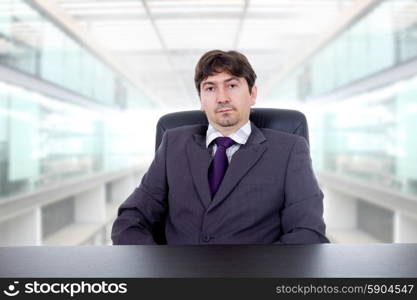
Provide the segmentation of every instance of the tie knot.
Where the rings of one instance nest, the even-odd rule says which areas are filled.
[[[232,139],[228,137],[219,137],[215,139],[215,142],[218,147],[224,147],[226,149],[235,144],[235,141]]]

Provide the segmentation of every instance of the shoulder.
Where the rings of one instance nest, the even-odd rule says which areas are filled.
[[[184,151],[184,147],[196,136],[200,136],[201,140],[206,131],[207,126],[201,125],[186,125],[188,126],[183,126],[167,129],[163,134],[161,142],[158,149],[165,149],[164,152],[169,151],[177,153],[177,151]]]
[[[196,137],[200,140],[206,139],[205,138],[207,127],[207,125],[185,125],[187,126],[182,126],[166,130],[164,134],[163,139],[167,145],[174,145],[177,147],[180,145],[184,145],[188,143]]]
[[[274,152],[279,153],[303,152],[309,152],[309,145],[307,141],[304,137],[297,135],[289,133],[271,129],[267,129],[263,128],[264,129],[260,129],[266,140],[269,149]]]
[[[207,129],[207,125],[185,125],[187,126],[182,126],[174,128],[169,129],[165,131],[165,134],[171,137],[174,136],[191,136],[195,134],[205,134]]]
[[[281,131],[271,129],[263,128],[261,129],[260,129],[263,134],[268,141],[276,142],[277,141],[283,143],[295,144],[296,143],[307,142],[305,138],[301,136]]]

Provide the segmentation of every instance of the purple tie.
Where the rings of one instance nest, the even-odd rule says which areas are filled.
[[[228,167],[228,159],[226,153],[226,149],[236,143],[229,137],[219,137],[214,140],[217,146],[217,149],[210,167],[209,170],[209,184],[212,196],[213,197],[216,193],[220,185],[223,178]]]

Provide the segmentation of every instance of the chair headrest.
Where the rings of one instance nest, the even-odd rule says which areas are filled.
[[[252,108],[250,116],[250,120],[259,128],[266,128],[286,132],[304,137],[308,143],[309,139],[307,121],[304,114],[298,111],[294,110],[267,108]],[[202,124],[207,126],[208,122],[205,113],[199,110],[192,110],[190,111],[184,111],[167,114],[161,117],[157,123],[156,140],[155,149],[157,149],[166,130],[182,126]]]

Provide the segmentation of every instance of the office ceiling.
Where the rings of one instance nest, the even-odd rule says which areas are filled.
[[[313,41],[334,24],[345,10],[351,6],[355,0],[136,0],[56,0],[63,10],[77,21],[86,31],[90,32],[94,39],[113,54],[123,64],[132,71],[154,95],[170,106],[185,108],[195,108],[198,104],[198,99],[193,82],[195,64],[203,53],[212,49],[230,50],[235,48],[247,55],[257,73],[260,98],[264,95],[263,86],[297,53],[310,45]]]

